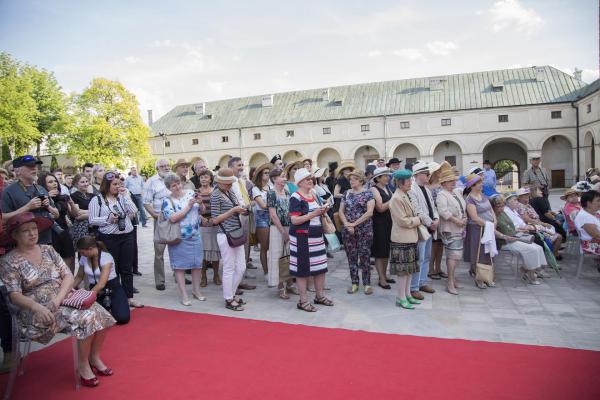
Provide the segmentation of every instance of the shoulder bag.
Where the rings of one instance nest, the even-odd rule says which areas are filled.
[[[154,242],[162,244],[175,245],[181,242],[181,229],[179,223],[172,223],[169,219],[165,219],[161,209],[158,219],[156,223],[157,224],[156,228],[154,232]],[[169,195],[169,200],[172,206],[174,211],[175,211],[173,200]]]
[[[239,214],[235,213],[238,220],[240,227],[229,231],[227,231],[222,223],[219,223],[219,225],[225,234],[230,247],[237,247],[241,246],[245,244],[247,239],[247,234],[242,227],[241,218],[240,220]],[[223,195],[227,197],[234,207],[239,204],[231,198],[228,194],[219,189]]]
[[[336,226],[331,220],[331,219],[328,214],[322,214],[321,217],[321,222],[324,234],[332,234],[336,232]],[[317,200],[320,206],[323,206],[323,203],[321,199],[316,192],[313,194]]]

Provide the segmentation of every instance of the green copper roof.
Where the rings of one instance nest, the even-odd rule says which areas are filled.
[[[323,93],[327,88],[273,94],[273,107],[262,107],[262,95],[234,99],[206,102],[204,116],[196,114],[195,106],[202,103],[177,106],[153,124],[152,129],[154,133],[178,134],[307,122],[370,117],[378,116],[450,111],[567,102],[575,100],[587,84],[552,67],[546,66],[460,74],[439,77],[410,79],[333,87],[329,88],[329,100],[323,100]],[[440,89],[430,88],[430,79],[446,79]],[[536,79],[536,74],[540,74],[543,80]]]

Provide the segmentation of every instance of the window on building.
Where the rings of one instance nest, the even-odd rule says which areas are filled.
[[[368,124],[363,124],[365,125],[361,125],[361,132],[366,132],[370,131],[370,125]]]
[[[254,133],[254,140],[260,140],[261,138],[261,133]]]
[[[286,137],[291,138],[289,137],[294,137],[294,130],[287,130],[286,133]]]
[[[329,127],[324,127],[323,129],[323,133],[324,135],[331,134],[331,128]]]
[[[456,166],[456,156],[445,156],[445,161],[446,161],[452,166]]]
[[[227,136],[222,136],[222,142],[225,143],[229,141],[229,137]]]
[[[165,141],[164,143],[164,147],[170,147],[170,141]]]
[[[498,122],[500,123],[504,123],[509,121],[508,116],[507,114],[503,115],[498,115]]]
[[[587,104],[586,108],[586,112],[589,113],[591,113],[591,104]]]
[[[197,139],[192,139],[192,145],[198,145],[199,143],[199,139],[195,138]]]
[[[441,119],[441,125],[444,126],[451,126],[451,119],[449,118],[445,118],[447,119]]]
[[[410,127],[410,122],[408,121],[404,121],[400,122],[400,128],[403,129],[409,129]]]
[[[551,119],[561,119],[562,117],[562,111],[551,111]]]

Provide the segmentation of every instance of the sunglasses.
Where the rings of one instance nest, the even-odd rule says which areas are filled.
[[[113,181],[117,176],[116,174],[112,172],[109,172],[104,175],[104,179],[106,179],[108,181]]]

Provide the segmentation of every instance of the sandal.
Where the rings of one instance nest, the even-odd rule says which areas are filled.
[[[290,298],[290,296],[286,293],[286,289],[285,288],[281,288],[280,290],[279,288],[279,298],[285,300],[291,299]]]
[[[371,286],[367,285],[364,288],[364,293],[365,295],[369,295],[373,294],[373,290]]]
[[[410,304],[416,305],[421,304],[421,301],[416,299],[415,298],[411,296],[407,296],[406,299]]]
[[[387,284],[384,285],[380,283],[378,283],[378,286],[382,288],[387,290],[391,289],[391,285]]]
[[[235,311],[243,311],[244,309],[242,305],[238,303],[237,303],[235,299],[230,299],[232,300],[226,300],[225,303],[225,307],[228,309]],[[236,304],[235,305],[232,303],[236,302]]]
[[[297,309],[302,310],[308,312],[316,312],[318,309],[311,304],[307,301],[308,302],[298,302],[297,305]]]
[[[331,300],[324,296],[322,297],[315,297],[314,299],[314,303],[326,306],[333,306],[334,304]]]
[[[441,278],[446,279],[448,278],[448,275],[447,274],[443,272],[439,272],[438,274]]]
[[[358,290],[358,285],[354,284],[352,284],[352,285],[348,290],[347,288],[347,293],[349,294],[353,294],[357,292]]]
[[[428,277],[433,280],[441,280],[441,278],[440,273],[435,273],[433,274],[429,274]]]
[[[478,287],[480,289],[486,289],[487,287],[484,283],[476,280],[474,281],[477,288]]]
[[[493,281],[489,283],[487,282],[485,282],[485,285],[488,285],[486,286],[492,288],[496,287],[496,285],[494,281]]]
[[[396,299],[396,306],[398,306],[405,309],[414,309],[413,305],[406,299],[399,299],[397,296]]]
[[[234,296],[234,299],[238,304],[243,305],[247,304],[242,298],[238,296]]]

